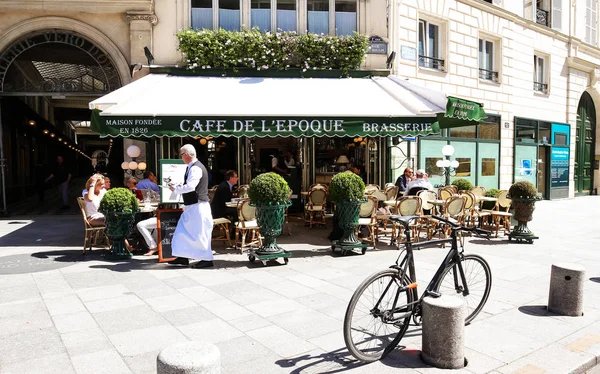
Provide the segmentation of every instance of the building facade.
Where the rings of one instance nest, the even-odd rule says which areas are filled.
[[[597,83],[600,76],[600,49],[598,45],[598,0],[568,1],[554,0],[517,2],[502,0],[462,0],[441,2],[434,0],[404,0],[392,13],[391,49],[397,52],[393,73],[445,93],[483,103],[490,122],[478,128],[452,129],[435,138],[423,138],[398,148],[392,156],[396,161],[398,176],[405,165],[422,167],[435,175],[438,171],[434,168],[436,158],[442,158],[441,147],[450,142],[456,149],[454,156],[460,163],[455,176],[468,178],[475,184],[506,189],[517,180],[530,180],[545,198],[571,197],[595,192],[600,183],[598,167],[600,149],[597,139],[598,118],[595,108],[600,102]]]

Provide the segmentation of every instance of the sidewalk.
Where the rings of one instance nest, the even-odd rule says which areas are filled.
[[[11,218],[0,221],[0,373],[155,373],[157,352],[172,343],[188,340],[203,340],[215,343],[220,348],[223,373],[425,373],[439,371],[422,363],[418,356],[422,336],[419,328],[412,325],[398,348],[383,361],[365,365],[357,364],[345,349],[342,331],[343,316],[352,293],[365,276],[393,264],[399,251],[384,244],[364,255],[333,256],[326,238],[329,228],[304,229],[298,220],[292,229],[293,236],[281,235],[279,242],[294,254],[288,265],[264,266],[218,244],[213,248],[218,252],[213,269],[175,268],[156,263],[156,257],[137,256],[129,262],[114,263],[102,260],[97,250],[82,258],[83,224],[78,216]],[[485,240],[476,238],[467,240],[466,252],[480,254],[490,263],[493,277],[492,291],[485,309],[465,330],[467,367],[451,373],[561,373],[584,372],[600,362],[600,234],[597,228],[600,197],[581,197],[576,199],[538,203],[530,228],[541,238],[532,244],[518,244],[502,239]],[[548,314],[544,308],[547,303],[551,263],[576,262],[586,266],[585,316],[565,317]],[[416,252],[416,266],[420,284],[427,283],[448,250],[431,248]]]

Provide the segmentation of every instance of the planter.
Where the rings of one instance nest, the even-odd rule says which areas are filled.
[[[518,222],[517,224],[509,235],[509,240],[515,239],[519,242],[523,240],[527,241],[528,243],[532,243],[534,239],[538,239],[538,237],[528,228],[527,223],[532,220],[532,216],[535,206],[536,199],[518,199],[512,198],[512,204],[514,208],[513,218]]]
[[[290,204],[289,202],[285,204],[271,205],[260,205],[256,206],[256,214],[257,222],[260,228],[260,232],[264,239],[262,245],[256,253],[259,255],[274,254],[284,252],[284,251],[276,242],[276,237],[281,234],[284,222],[285,214],[285,210]]]
[[[360,207],[363,201],[349,201],[337,202],[336,205],[335,215],[337,216],[337,221],[339,226],[343,231],[342,237],[337,241],[337,245],[352,247],[357,247],[362,246],[362,242],[356,238],[355,232],[358,225]]]
[[[115,260],[129,259],[133,256],[125,246],[124,240],[131,231],[135,221],[135,213],[105,213],[106,233],[111,242],[110,253],[105,256],[106,259]]]

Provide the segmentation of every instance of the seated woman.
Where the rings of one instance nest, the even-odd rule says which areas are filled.
[[[85,185],[87,192],[83,196],[86,216],[90,225],[97,227],[98,226],[104,226],[105,222],[105,218],[103,214],[98,211],[100,202],[106,191],[104,188],[104,177],[98,173],[89,178]]]

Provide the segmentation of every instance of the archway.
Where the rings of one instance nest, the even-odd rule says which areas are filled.
[[[575,164],[574,171],[575,194],[589,194],[593,188],[593,164],[595,152],[594,148],[596,133],[596,112],[593,100],[589,93],[584,92],[581,97],[579,102],[577,111],[576,130]]]

